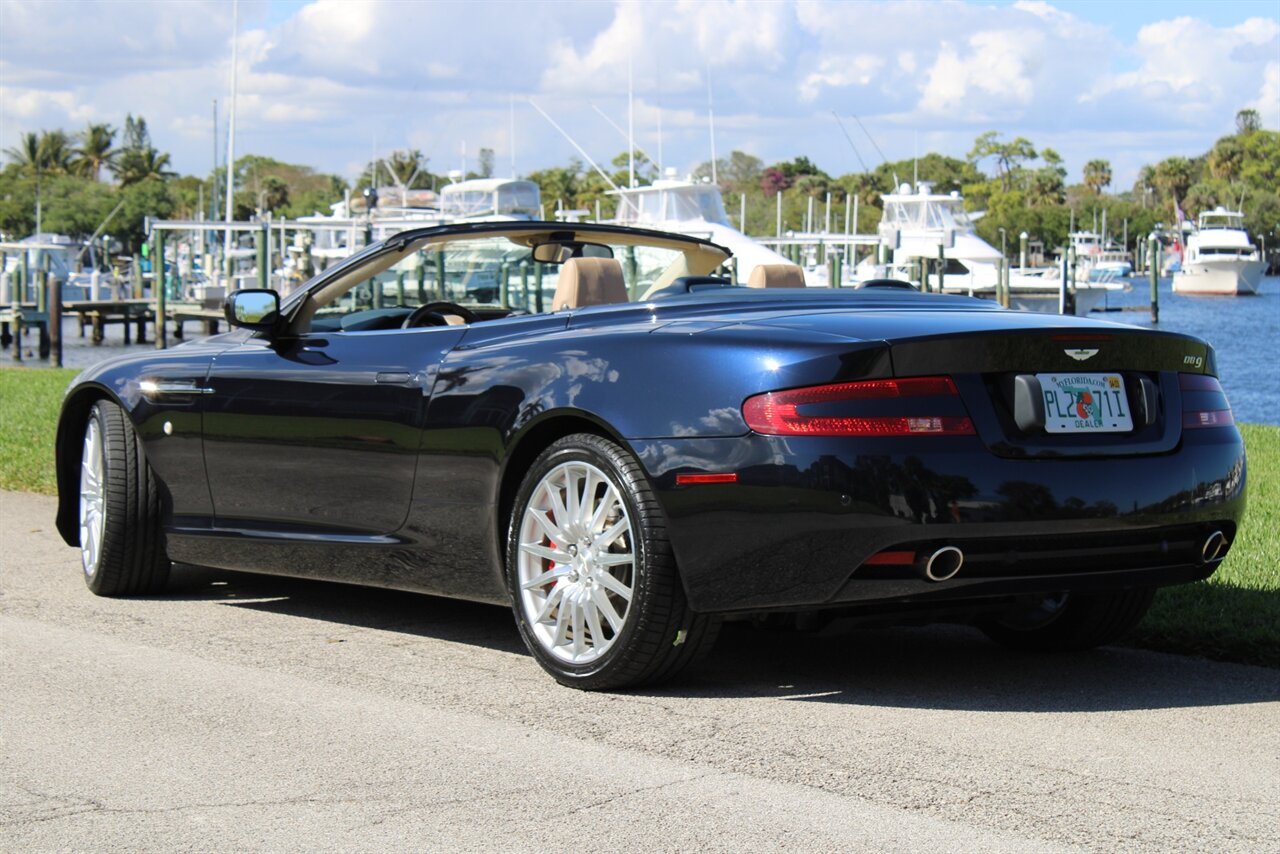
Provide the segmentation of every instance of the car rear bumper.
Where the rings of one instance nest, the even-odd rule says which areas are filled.
[[[632,443],[666,509],[669,533],[692,608],[706,612],[817,608],[853,603],[885,605],[957,601],[1044,592],[1183,583],[1210,575],[1219,560],[1203,560],[1203,543],[1216,530],[1232,542],[1245,505],[1245,460],[1242,440],[1234,426],[1187,431],[1173,452],[1145,456],[1059,459],[1011,459],[994,457],[977,437],[918,437],[873,439],[787,438],[754,435],[735,438],[641,440]],[[966,559],[955,577],[938,583],[922,577],[920,564],[932,551],[949,544],[961,549]],[[677,473],[736,473],[737,483],[676,484]],[[910,552],[918,558],[913,565],[867,564],[867,559],[886,551]]]

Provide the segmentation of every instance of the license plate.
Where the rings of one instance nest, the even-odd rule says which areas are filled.
[[[1050,433],[1093,433],[1124,432],[1133,430],[1132,417],[1125,392],[1123,376],[1111,373],[1080,373],[1070,374],[1042,373],[1036,375],[1042,390],[1045,406],[1045,430]]]

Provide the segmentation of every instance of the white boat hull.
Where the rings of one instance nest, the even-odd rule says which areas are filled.
[[[1257,293],[1266,265],[1262,260],[1239,260],[1231,259],[1220,261],[1201,261],[1184,264],[1183,269],[1173,275],[1173,292],[1183,294],[1216,295],[1251,295]]]

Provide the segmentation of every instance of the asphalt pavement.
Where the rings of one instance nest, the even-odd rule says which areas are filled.
[[[164,596],[130,600],[96,599],[82,585],[78,554],[56,536],[51,498],[0,492],[0,848],[7,850],[232,850],[1143,851],[1280,852],[1280,671],[1118,648],[1053,659],[1010,654],[960,626],[855,630],[837,624],[815,635],[728,625],[705,667],[676,684],[636,693],[586,694],[557,686],[526,655],[507,610],[410,594],[178,566]]]

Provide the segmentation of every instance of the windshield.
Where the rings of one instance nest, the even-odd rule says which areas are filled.
[[[540,242],[565,240],[560,231],[543,233],[518,232],[456,239],[424,237],[398,254],[372,248],[369,261],[349,265],[331,279],[309,290],[316,328],[337,329],[391,328],[398,315],[431,302],[446,301],[480,311],[487,317],[550,312],[563,266],[534,260],[532,245]],[[609,258],[618,264],[630,301],[639,301],[645,293],[682,275],[704,275],[726,259],[723,253],[710,246],[660,238],[645,242],[634,238],[618,240],[616,235],[583,231],[563,246],[576,257]],[[360,322],[377,320],[371,313],[386,315],[386,324],[373,327],[353,327],[351,321],[360,314]]]

